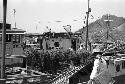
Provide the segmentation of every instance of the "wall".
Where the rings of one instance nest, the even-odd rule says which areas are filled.
[[[70,39],[60,38],[49,38],[51,39],[47,39],[45,40],[44,38],[42,45],[43,45],[43,49],[45,49],[46,51],[47,47],[46,45],[48,45],[49,48],[50,46],[51,50],[56,50],[58,48],[65,50],[69,50],[67,49],[71,48],[71,40]],[[54,43],[56,42],[59,42],[59,47],[55,47]]]
[[[20,37],[20,43],[13,43],[13,38],[11,34],[11,41],[10,42],[6,42],[6,54],[13,55],[23,55],[24,51],[23,52],[22,42],[23,38],[22,40],[23,36],[22,34]],[[2,41],[0,41],[0,56],[2,56]]]
[[[13,47],[13,46],[11,42],[7,42],[6,45],[6,54],[10,54],[11,55],[12,54],[12,50],[14,49],[12,49]],[[0,40],[0,58],[2,55],[2,42]]]

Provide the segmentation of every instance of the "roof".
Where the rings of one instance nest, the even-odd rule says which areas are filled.
[[[52,32],[54,33],[48,32],[47,32],[43,34],[44,37],[55,38],[60,38],[58,37],[65,38],[70,38],[67,33],[56,33]]]
[[[24,32],[27,32],[25,30],[14,28],[10,29],[6,29],[6,33],[9,34],[14,34],[12,33],[17,34],[24,34]],[[0,34],[2,34],[2,29],[0,29]]]
[[[11,24],[6,23],[6,29],[11,29]],[[0,23],[0,28],[1,30],[3,25],[2,24],[4,23]]]
[[[72,37],[76,37],[82,35],[79,33],[73,33],[75,34],[71,33],[63,32],[58,33],[52,32],[46,32],[42,35],[45,37],[54,38],[61,38],[59,37],[64,38],[70,38],[70,35]]]
[[[42,36],[42,34],[38,33],[27,33],[24,35],[28,37],[37,36]]]

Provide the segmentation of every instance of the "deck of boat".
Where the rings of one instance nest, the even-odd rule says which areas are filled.
[[[123,75],[122,75],[114,77],[114,80],[117,82],[113,84],[125,84],[125,74]]]

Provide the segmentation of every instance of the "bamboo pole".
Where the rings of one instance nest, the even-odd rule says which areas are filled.
[[[5,79],[5,59],[6,45],[6,18],[7,4],[7,0],[3,0],[3,20],[2,33],[2,52],[1,65],[1,79]],[[4,84],[4,83],[3,82],[3,84]]]
[[[86,43],[85,48],[87,51],[88,47],[87,49],[89,37],[88,34],[88,24],[89,12],[91,12],[90,8],[89,7],[89,0],[88,1],[88,11],[86,12],[87,16],[86,23]]]

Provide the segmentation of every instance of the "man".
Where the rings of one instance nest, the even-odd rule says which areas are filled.
[[[110,75],[108,70],[106,61],[102,55],[102,53],[99,48],[100,47],[96,47],[96,49],[95,49],[93,54],[96,56],[95,61],[94,59],[94,64],[92,72],[90,76],[90,81],[89,79],[88,84],[110,84],[111,79],[112,79],[111,75]]]

